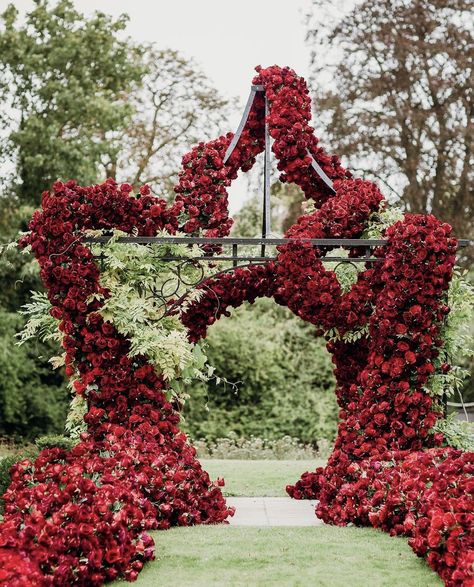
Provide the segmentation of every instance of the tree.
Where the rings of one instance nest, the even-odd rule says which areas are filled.
[[[347,157],[351,167],[360,173],[377,178],[397,196],[407,211],[418,213],[431,212],[452,225],[458,237],[473,237],[474,219],[473,172],[473,68],[474,48],[471,6],[466,0],[366,0],[356,5],[346,16],[338,17],[323,31],[319,25],[328,3],[324,0],[315,0],[309,20],[308,39],[313,48],[312,65],[312,78],[316,85],[316,110],[333,150]]]
[[[111,133],[126,125],[132,109],[127,102],[127,96],[140,80],[143,73],[142,49],[118,38],[126,23],[125,16],[115,20],[98,12],[88,19],[74,9],[72,2],[61,0],[53,5],[46,0],[35,0],[34,8],[20,20],[18,11],[10,4],[0,17],[0,154],[3,160],[0,202],[0,237],[3,242],[14,239],[19,229],[25,230],[34,210],[39,204],[41,192],[46,189],[58,178],[74,178],[83,183],[95,183],[100,177],[99,163],[102,155],[115,147],[109,142]],[[63,374],[53,371],[48,361],[52,349],[46,345],[28,342],[20,348],[14,345],[16,331],[21,330],[24,320],[16,311],[28,299],[30,290],[40,288],[37,266],[17,252],[11,251],[8,256],[0,255],[0,276],[2,284],[0,299],[0,433],[31,438],[39,433],[59,431],[64,423],[69,396]]]
[[[98,11],[88,19],[76,10],[71,0],[61,0],[53,5],[47,0],[34,0],[36,6],[25,17],[24,25],[20,23],[17,9],[11,3],[0,17],[0,78],[2,114],[0,120],[4,136],[3,153],[13,166],[13,191],[21,202],[38,204],[40,193],[58,178],[74,178],[83,183],[92,183],[98,179],[98,166],[101,156],[112,149],[108,134],[126,125],[132,109],[125,98],[141,79],[143,72],[141,60],[142,49],[119,36],[125,27],[127,18],[122,16],[116,20]],[[4,193],[10,195],[12,185],[7,185]]]
[[[148,182],[156,194],[171,196],[173,187],[176,182],[182,156],[196,143],[218,136],[225,125],[227,110],[227,101],[221,97],[193,60],[188,60],[174,50],[161,50],[149,45],[145,54],[146,73],[138,90],[129,96],[129,103],[134,113],[127,126],[113,138],[115,147],[103,160],[107,176],[123,181],[127,181],[136,187]]]

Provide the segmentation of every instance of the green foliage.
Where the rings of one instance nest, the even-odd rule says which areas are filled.
[[[443,418],[438,420],[432,430],[432,433],[439,432],[443,433],[447,445],[466,451],[474,451],[474,433],[473,424],[465,421],[457,420],[455,414],[451,414],[445,419]]]
[[[74,393],[70,403],[65,425],[65,430],[71,439],[78,442],[81,432],[86,431],[87,427],[86,423],[84,421],[84,417],[87,412],[87,400],[82,396]]]
[[[59,332],[57,321],[50,315],[51,304],[48,299],[46,292],[33,291],[31,294],[31,302],[25,304],[19,313],[30,317],[23,330],[16,335],[20,339],[18,343],[20,346],[32,338],[37,337],[42,341],[53,340],[59,342],[63,339],[60,330]]]
[[[84,184],[98,180],[98,166],[102,156],[110,151],[110,134],[127,124],[130,112],[125,95],[142,78],[141,52],[126,39],[119,39],[127,21],[123,16],[116,20],[98,12],[88,19],[77,11],[71,1],[35,0],[33,9],[22,18],[12,3],[0,16],[0,156],[6,163],[2,178],[0,205],[0,243],[16,240],[18,230],[25,230],[43,190],[59,177],[67,179],[73,177]],[[67,410],[68,392],[62,371],[52,372],[45,358],[57,353],[56,341],[29,339],[20,347],[14,345],[15,334],[25,326],[24,317],[15,313],[29,298],[29,291],[41,289],[36,261],[17,250],[6,250],[2,246],[0,257],[0,404],[0,433],[29,439],[40,433],[62,431]],[[42,320],[39,296],[31,309]],[[36,324],[40,329],[47,329],[51,316],[44,314],[46,322]],[[35,329],[34,321],[28,328]],[[24,334],[25,340],[32,330]]]
[[[116,230],[114,238],[101,248],[104,257],[100,280],[102,286],[110,293],[106,298],[100,298],[103,302],[100,312],[104,319],[114,324],[118,331],[130,340],[130,356],[146,355],[165,380],[171,382],[171,390],[182,402],[187,396],[187,387],[194,378],[205,381],[212,373],[201,347],[188,341],[186,329],[179,319],[179,315],[190,302],[198,297],[199,293],[196,289],[189,294],[174,315],[164,316],[165,306],[155,292],[162,292],[178,299],[185,294],[188,288],[185,283],[196,283],[205,268],[196,261],[203,252],[196,246],[190,248],[186,245],[133,245],[116,242],[121,233]],[[184,263],[159,260],[165,256],[189,257],[189,262]]]
[[[330,357],[323,340],[315,336],[313,328],[271,300],[261,299],[251,306],[246,305],[235,310],[230,318],[219,321],[209,329],[207,355],[217,375],[223,375],[235,385],[221,384],[212,378],[207,384],[194,384],[190,392],[191,399],[184,407],[185,426],[194,439],[204,438],[211,442],[234,433],[246,439],[252,435],[274,440],[289,434],[305,443],[315,443],[322,438],[334,438],[338,412],[334,391],[335,384]]]
[[[110,133],[124,126],[130,114],[130,109],[123,98],[142,77],[141,50],[131,44],[129,39],[120,38],[128,20],[123,15],[116,20],[98,12],[87,18],[75,9],[73,2],[66,0],[52,3],[47,0],[35,0],[35,7],[26,15],[24,23],[13,4],[9,5],[0,18],[0,84],[4,89],[2,100],[3,114],[0,123],[10,130],[4,149],[6,155],[15,160],[19,182],[15,182],[17,194],[23,202],[38,202],[39,194],[58,178],[75,178],[82,183],[93,183],[97,177],[97,166],[102,156],[110,150]],[[17,115],[9,117],[9,113],[17,111]]]
[[[46,448],[61,448],[66,450],[70,450],[76,444],[70,437],[56,434],[56,435],[51,434],[40,437],[34,441],[39,450],[42,450]]]
[[[383,239],[385,236],[385,231],[391,226],[397,222],[402,221],[404,217],[403,211],[398,207],[385,204],[385,207],[380,211],[373,213],[370,218],[368,225],[361,238],[370,239]]]
[[[427,383],[427,388],[433,396],[452,398],[456,401],[462,397],[461,390],[465,382],[472,374],[462,365],[465,361],[471,359],[474,355],[474,339],[470,331],[474,318],[474,287],[466,280],[467,272],[456,269],[449,288],[447,301],[450,311],[441,330],[441,337],[444,343],[435,362],[436,372]],[[452,365],[450,370],[445,374],[440,367],[444,363]]]
[[[22,317],[14,313],[6,312],[0,308],[0,430],[0,434],[16,438],[31,439],[42,433],[62,432],[64,424],[68,401],[68,393],[62,373],[52,370],[47,358],[56,352],[57,347],[50,342],[46,343],[36,340],[29,341],[20,347],[14,344],[15,335],[23,324]]]

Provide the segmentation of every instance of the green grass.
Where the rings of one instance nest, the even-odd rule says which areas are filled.
[[[136,583],[137,587],[153,587],[170,583],[182,587],[335,587],[441,587],[442,582],[423,560],[416,557],[404,538],[395,538],[373,529],[350,527],[341,528],[329,526],[296,528],[270,528],[230,527],[221,525],[177,528],[162,532],[154,532],[156,560],[146,564]],[[224,477],[226,481],[225,494],[231,496],[285,496],[284,488],[289,483],[294,483],[305,470],[312,470],[324,463],[320,461],[270,461],[202,460],[203,467],[209,472],[211,478]],[[116,580],[111,586],[124,587],[125,583]]]
[[[246,528],[218,526],[202,527],[176,528],[166,531],[153,533],[156,543],[156,560],[145,565],[136,583],[137,587],[152,587],[169,583],[181,587],[230,586],[281,587],[287,586],[356,587],[434,587],[443,584],[422,560],[416,557],[402,538],[394,538],[373,529],[327,527],[285,528]],[[115,587],[125,585],[120,582],[114,582]]]
[[[211,459],[201,459],[201,463],[212,479],[223,477],[226,483],[222,493],[227,496],[286,496],[285,487],[289,484],[294,484],[300,477],[303,472],[313,470],[317,467],[326,464],[323,460],[302,461],[290,460],[233,460]]]
[[[6,443],[0,442],[0,459],[4,457],[12,455],[16,453],[17,452],[13,446]]]

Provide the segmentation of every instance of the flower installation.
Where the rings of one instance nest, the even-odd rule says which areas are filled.
[[[310,125],[311,105],[305,81],[289,68],[258,68],[253,83],[263,86],[270,106],[267,121],[282,181],[297,183],[316,209],[300,217],[285,235],[293,241],[280,247],[276,261],[234,270],[205,280],[194,297],[160,326],[160,346],[136,342],[139,333],[118,318],[119,310],[134,302],[132,315],[140,312],[131,290],[118,301],[117,273],[102,271],[84,237],[91,231],[146,236],[181,233],[214,237],[228,236],[232,223],[228,213],[227,189],[239,171],[248,171],[264,147],[265,106],[263,96],[258,93],[236,149],[225,164],[223,159],[233,134],[195,146],[184,158],[173,205],[151,195],[147,185],[134,194],[131,186],[110,181],[85,188],[72,181],[55,183],[43,200],[20,244],[35,254],[48,295],[51,316],[57,320],[65,353],[65,369],[86,409],[85,426],[72,450],[45,449],[34,462],[23,461],[14,466],[11,484],[4,496],[5,513],[0,532],[0,584],[9,586],[98,585],[121,576],[134,581],[146,561],[153,558],[154,544],[148,531],[178,525],[222,523],[233,513],[226,505],[218,483],[210,482],[186,436],[179,429],[179,410],[171,392],[176,381],[186,384],[187,373],[204,367],[197,349],[209,326],[233,307],[266,296],[287,307],[326,337],[335,367],[340,418],[337,440],[327,466],[304,476],[286,491],[295,499],[319,499],[316,514],[327,523],[364,525],[407,536],[414,551],[427,560],[449,586],[474,585],[473,490],[474,454],[448,445],[449,438],[436,426],[444,419],[440,395],[434,392],[451,371],[444,352],[443,330],[449,313],[448,292],[453,273],[457,243],[450,226],[429,215],[408,214],[382,228],[389,245],[375,250],[381,261],[364,266],[350,286],[343,288],[336,273],[323,265],[323,252],[300,238],[359,238],[368,235],[374,218],[387,214],[387,203],[374,183],[353,177],[336,156],[325,153]],[[329,189],[312,167],[310,154],[333,182],[335,193]],[[117,261],[114,266],[123,279],[134,279]],[[144,315],[142,324],[154,324],[152,315]],[[179,342],[180,356],[171,354]]]

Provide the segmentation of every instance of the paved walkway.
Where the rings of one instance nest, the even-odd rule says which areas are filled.
[[[236,508],[235,515],[228,520],[231,526],[318,526],[324,523],[315,516],[314,510],[317,502],[312,500],[295,500],[288,497],[230,497],[226,498],[228,505]]]

